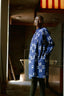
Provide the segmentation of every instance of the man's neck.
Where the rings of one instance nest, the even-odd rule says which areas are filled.
[[[42,26],[40,27],[36,26],[36,29],[42,28]]]
[[[38,25],[37,27],[36,25],[36,29],[39,29]]]

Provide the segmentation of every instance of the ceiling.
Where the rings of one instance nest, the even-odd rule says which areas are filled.
[[[13,1],[15,0],[10,0],[10,14],[11,18],[22,21],[23,22],[33,22],[34,16],[34,12],[39,3],[39,0],[24,0],[26,1],[22,0],[17,0]]]
[[[10,0],[10,17],[15,20],[17,20],[23,22],[32,23],[34,19],[34,15],[36,14],[34,14],[36,9],[37,8],[39,4],[39,0],[24,0],[26,1],[22,0],[17,0],[13,1],[15,0]],[[37,15],[42,15],[44,18],[45,23],[56,22],[64,22],[63,17],[64,19],[64,14],[61,14],[56,12],[54,13],[55,12],[50,13],[46,12],[42,13],[44,12],[37,12]]]

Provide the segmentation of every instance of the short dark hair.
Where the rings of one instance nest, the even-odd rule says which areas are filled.
[[[44,19],[43,16],[39,15],[37,16],[40,17],[42,21],[42,23],[44,23]]]

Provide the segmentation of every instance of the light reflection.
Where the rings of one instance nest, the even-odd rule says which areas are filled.
[[[48,8],[52,8],[52,0],[48,0]]]
[[[57,9],[58,9],[58,0],[55,0],[54,3],[54,8]]]
[[[60,9],[64,9],[64,0],[54,0],[54,9],[58,9],[60,7]],[[47,3],[47,0],[40,0],[41,2],[40,4],[42,5],[41,8],[46,8],[46,3]],[[52,9],[52,6],[53,4],[52,4],[53,3],[52,0],[48,0],[48,8]],[[59,5],[59,3],[61,4]],[[41,4],[42,3],[42,4]],[[59,7],[58,7],[59,6]]]
[[[42,8],[46,8],[46,0],[42,0]]]
[[[60,8],[63,9],[64,9],[64,0],[61,0],[60,3]]]
[[[24,79],[24,74],[20,74],[20,79],[23,83]]]

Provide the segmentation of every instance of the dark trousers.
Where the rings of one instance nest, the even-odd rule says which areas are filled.
[[[40,91],[40,96],[45,96],[45,84],[44,79],[40,78],[33,77],[31,83],[30,96],[34,96],[35,94],[35,93],[37,86],[37,81],[39,81]]]

